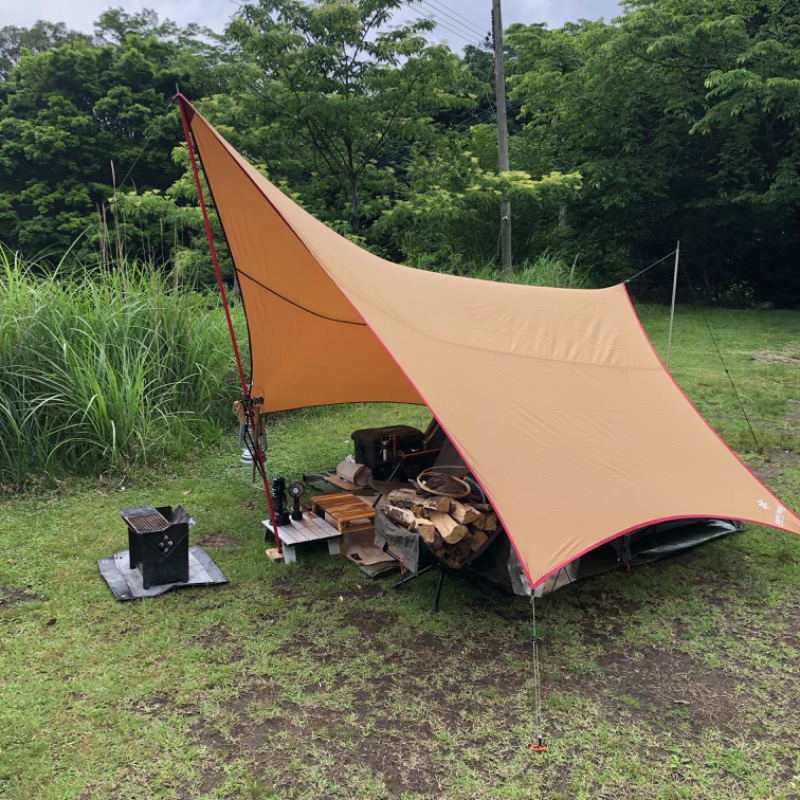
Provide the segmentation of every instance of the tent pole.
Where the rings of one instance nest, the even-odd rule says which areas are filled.
[[[668,345],[666,363],[666,368],[668,372],[670,368],[671,347],[673,331],[673,324],[675,311],[678,274],[680,254],[680,241],[678,240],[675,252],[674,274],[672,294],[671,309],[669,326]]]
[[[251,423],[254,434],[254,453],[262,480],[269,510],[269,515],[278,551],[282,552],[266,470],[263,454],[259,445],[256,427],[256,419],[249,387],[245,378],[226,293],[222,277],[207,210],[201,186],[189,124],[184,103],[185,98],[179,94],[176,96],[179,106],[193,174],[213,263],[217,282],[223,305],[240,381],[245,410],[249,423]]]

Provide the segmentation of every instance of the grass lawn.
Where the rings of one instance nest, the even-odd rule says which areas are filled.
[[[484,596],[462,581],[446,581],[440,613],[429,612],[436,581],[430,574],[396,592],[321,548],[289,567],[266,560],[260,520],[266,515],[262,489],[252,484],[231,439],[162,474],[139,473],[123,482],[68,482],[56,492],[0,500],[0,799],[9,800],[160,798],[422,798],[707,799],[800,798],[800,539],[755,527],[672,560],[582,582],[537,603],[548,753],[530,753],[535,736],[531,685],[530,604],[523,598]],[[800,508],[800,312],[678,312],[671,371],[708,419],[783,501]],[[140,602],[117,603],[98,574],[96,560],[127,547],[126,533],[115,509],[144,503],[183,504],[197,520],[191,543],[203,545],[231,582],[224,587],[178,591]],[[379,424],[427,422],[419,408],[358,406],[283,414],[271,426],[269,472],[291,478],[333,465],[351,451],[350,431]],[[663,309],[642,308],[643,321],[663,355],[668,316]],[[750,421],[748,427],[706,328],[706,317]]]

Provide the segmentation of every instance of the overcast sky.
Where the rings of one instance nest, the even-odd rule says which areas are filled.
[[[239,3],[230,0],[119,0],[0,0],[0,28],[9,25],[28,28],[39,19],[55,22],[65,22],[69,28],[87,33],[93,33],[93,23],[105,8],[121,6],[131,14],[145,7],[154,9],[162,20],[168,18],[182,25],[195,21],[220,33],[231,15],[236,12]],[[460,50],[466,43],[478,43],[491,28],[491,0],[424,0],[414,4],[410,16],[429,16],[437,22],[436,40],[447,40],[452,50]],[[502,0],[502,15],[504,28],[515,22],[526,23],[545,23],[551,28],[560,27],[566,21],[575,21],[581,18],[593,20],[601,18],[610,21],[621,13],[619,3],[614,0]]]

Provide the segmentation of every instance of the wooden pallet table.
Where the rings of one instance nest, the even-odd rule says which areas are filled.
[[[345,552],[344,538],[347,534],[361,531],[374,530],[375,509],[367,502],[351,493],[336,493],[316,496],[311,499],[313,512],[324,520],[326,513],[331,520],[332,524],[341,535],[339,542],[340,552]]]
[[[328,550],[331,555],[338,555],[340,551],[341,532],[327,523],[323,517],[304,513],[301,520],[290,520],[287,525],[278,526],[278,534],[282,547],[285,563],[296,563],[297,556],[296,547],[310,542],[326,540],[328,544]],[[269,518],[261,522],[268,532],[274,536],[273,528]]]

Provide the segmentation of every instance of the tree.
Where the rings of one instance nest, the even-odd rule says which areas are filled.
[[[744,224],[752,235],[748,238],[736,235],[741,255],[750,262],[750,270],[742,275],[765,295],[780,301],[800,302],[800,279],[796,267],[800,214],[800,11],[796,4],[769,0],[765,2],[741,2],[731,10],[735,12],[716,23],[732,57],[713,67],[705,77],[706,103],[703,116],[694,123],[690,133],[715,144],[710,182],[713,194],[708,203],[709,212],[730,218],[727,234]]]
[[[123,44],[129,35],[133,35],[143,38],[152,36],[161,41],[176,40],[186,35],[193,36],[201,31],[200,27],[191,23],[185,30],[181,30],[172,20],[167,19],[160,21],[157,13],[153,9],[144,8],[139,12],[132,14],[127,12],[121,7],[109,8],[101,13],[93,28],[99,40],[106,43]]]
[[[392,13],[404,5],[403,0],[316,0],[308,4],[295,0],[260,0],[258,4],[245,4],[225,32],[237,49],[238,58],[233,74],[234,85],[250,109],[260,105],[260,117],[273,141],[289,143],[297,166],[292,183],[310,209],[344,231],[359,236],[363,234],[365,209],[364,195],[380,196],[392,191],[393,176],[390,169],[397,153],[422,146],[437,134],[430,116],[441,109],[463,107],[473,101],[459,88],[469,84],[469,74],[446,47],[429,45],[422,35],[433,26],[428,19],[387,30]],[[264,155],[254,148],[257,160]]]
[[[536,181],[523,171],[514,170],[498,175],[496,164],[496,137],[494,125],[474,127],[468,136],[444,136],[432,151],[416,156],[408,167],[408,180],[400,199],[385,210],[382,217],[373,227],[371,234],[392,247],[392,255],[399,260],[416,266],[444,268],[462,272],[496,262],[498,255],[499,220],[496,211],[501,197],[508,198],[514,209],[515,218],[523,222],[515,239],[515,260],[520,261],[535,254],[533,232],[538,225],[542,228],[558,204],[576,195],[581,186],[580,175],[553,172]]]
[[[800,293],[800,280],[787,271],[797,247],[797,215],[798,13],[795,6],[774,0],[644,0],[625,4],[628,12],[616,27],[587,22],[550,32],[517,27],[508,36],[517,56],[512,84],[530,119],[524,135],[530,159],[554,169],[578,169],[585,177],[581,202],[574,207],[571,218],[583,244],[604,255],[609,280],[632,272],[622,257],[636,255],[647,261],[667,253],[680,238],[686,259],[711,296],[721,294],[733,283],[750,282],[760,295],[773,296],[778,286],[771,276],[792,280]]]
[[[112,220],[107,207],[115,192],[131,185],[144,189],[166,189],[182,172],[170,157],[180,125],[172,97],[177,83],[200,95],[208,83],[212,69],[194,46],[183,40],[163,40],[150,30],[126,34],[120,43],[97,45],[84,40],[70,41],[43,52],[23,55],[0,86],[0,238],[8,245],[32,254],[51,249],[62,253],[80,236],[89,250],[103,239],[99,219]],[[128,247],[134,254],[147,246],[138,236],[127,236]]]
[[[11,69],[17,62],[23,53],[39,53],[53,48],[65,42],[72,41],[90,41],[90,37],[76,31],[68,30],[65,23],[61,22],[55,23],[39,20],[30,28],[24,28],[13,26],[5,26],[0,29],[0,81],[6,80]]]

